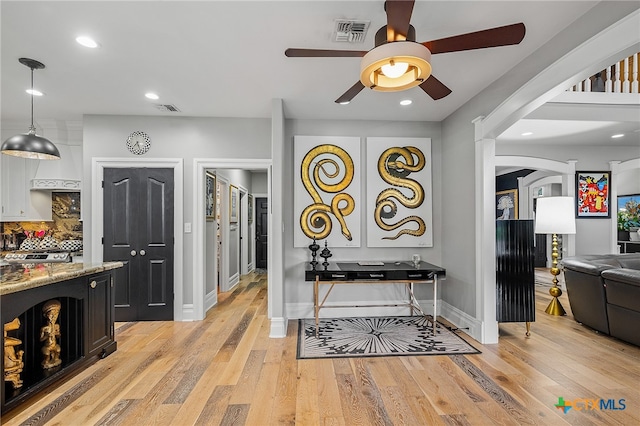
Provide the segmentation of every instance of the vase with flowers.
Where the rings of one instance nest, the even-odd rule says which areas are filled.
[[[640,241],[640,236],[639,232],[640,228],[640,204],[634,200],[626,201],[624,208],[619,210],[617,214],[617,219],[618,239],[621,240]]]

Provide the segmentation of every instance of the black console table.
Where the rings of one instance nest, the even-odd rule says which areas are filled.
[[[435,332],[436,324],[437,302],[437,289],[438,279],[444,279],[446,275],[445,269],[426,262],[421,262],[416,266],[411,262],[339,262],[330,265],[327,270],[312,270],[309,264],[305,273],[305,281],[314,281],[314,312],[316,328],[316,335],[318,334],[319,314],[321,308],[373,307],[407,306],[413,316],[415,311],[426,317],[414,295],[414,284],[433,284],[433,316],[431,320]],[[408,303],[398,304],[336,305],[326,304],[327,299],[334,287],[341,284],[357,285],[370,284],[404,284],[408,290],[409,298]],[[321,301],[319,288],[322,283],[330,286]]]

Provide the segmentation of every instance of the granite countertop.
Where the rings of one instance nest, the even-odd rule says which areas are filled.
[[[0,295],[5,295],[58,282],[92,274],[104,271],[118,268],[123,266],[123,262],[106,262],[104,263],[66,263],[28,264],[13,264],[0,266]]]

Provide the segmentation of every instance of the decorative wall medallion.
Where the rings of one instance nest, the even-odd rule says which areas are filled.
[[[137,155],[141,155],[146,153],[150,148],[151,144],[151,140],[147,134],[141,131],[133,131],[129,136],[126,141],[126,145],[130,152]]]

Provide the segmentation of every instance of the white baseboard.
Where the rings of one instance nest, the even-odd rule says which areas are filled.
[[[182,317],[181,321],[187,322],[192,321],[196,321],[195,314],[194,305],[192,304],[183,304],[182,307]]]
[[[235,273],[233,276],[229,277],[229,289],[226,291],[228,291],[234,288],[240,281],[240,275],[239,273]]]
[[[464,330],[464,332],[479,342],[481,342],[482,328],[482,322],[479,320],[443,301],[439,301],[439,315],[448,321],[456,327]]]
[[[282,338],[286,337],[287,333],[287,320],[281,316],[276,318],[271,318],[271,325],[269,338]]]
[[[215,290],[205,295],[204,304],[204,308],[205,316],[207,311],[217,304],[217,291]]]

